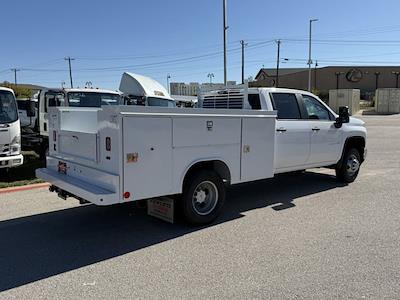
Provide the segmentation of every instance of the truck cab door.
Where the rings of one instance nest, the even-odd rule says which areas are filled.
[[[299,101],[300,101],[300,96],[293,93],[273,92],[275,93],[271,93],[271,98],[274,108],[278,113],[276,124],[275,143],[275,160],[274,167],[277,172],[289,170],[293,170],[300,166],[304,166],[307,162],[310,154],[311,127],[308,121],[303,119]]]
[[[64,92],[55,90],[56,91],[52,91],[50,90],[45,92],[41,92],[39,96],[39,118],[40,134],[43,136],[48,136],[48,108],[51,107],[65,106],[65,102],[64,98],[65,98]]]
[[[321,101],[309,95],[302,95],[302,102],[307,113],[307,118],[311,128],[311,145],[310,156],[307,164],[313,165],[318,164],[325,165],[336,163],[340,156],[341,152],[342,130],[335,127],[335,117],[325,106]]]

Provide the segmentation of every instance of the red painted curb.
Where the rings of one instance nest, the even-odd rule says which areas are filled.
[[[29,185],[12,187],[0,189],[0,194],[10,193],[14,192],[23,191],[34,189],[43,188],[47,187],[51,184],[47,183],[40,183],[36,184],[33,184]]]

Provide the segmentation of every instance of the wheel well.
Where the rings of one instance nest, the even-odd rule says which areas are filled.
[[[186,172],[183,183],[183,186],[185,186],[186,182],[192,175],[201,170],[208,170],[216,172],[221,178],[224,182],[225,184],[229,185],[231,181],[231,176],[230,171],[227,165],[223,162],[219,160],[214,160],[210,161],[205,161],[196,163],[190,167],[188,171]]]
[[[361,162],[365,161],[364,160],[364,156],[365,146],[366,145],[364,137],[357,136],[355,137],[351,137],[347,139],[345,144],[344,149],[342,156],[343,159],[344,152],[348,149],[353,148],[354,148],[358,150],[360,154],[361,158]]]

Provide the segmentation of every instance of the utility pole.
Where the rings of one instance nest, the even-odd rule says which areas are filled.
[[[227,31],[229,27],[227,25],[227,0],[222,0],[223,2],[223,31],[224,49],[224,84],[226,87],[227,83]]]
[[[311,70],[312,60],[311,56],[312,52],[311,53],[312,39],[312,23],[318,21],[318,19],[313,19],[309,20],[309,57],[308,61],[309,69],[308,88],[308,91],[312,92],[311,91]]]
[[[317,90],[317,70],[318,64],[317,60],[316,60],[314,72],[314,89]]]
[[[14,72],[14,83],[17,88],[17,72],[18,72],[21,70],[19,69],[14,68],[10,70],[13,72]]]
[[[248,44],[243,41],[245,40],[241,40],[240,43],[241,43],[242,55],[242,83],[243,85],[245,81],[244,76],[245,78],[245,48]]]
[[[277,45],[277,61],[276,74],[275,87],[279,87],[279,72],[280,56],[280,50],[281,40],[278,40],[276,41]]]
[[[169,95],[170,93],[170,85],[169,81],[171,78],[170,74],[167,74],[167,88]]]
[[[75,58],[67,57],[66,56],[65,60],[68,61],[69,69],[70,81],[70,85],[72,89],[73,87],[72,72],[71,65],[71,61],[75,60],[73,59]]]
[[[14,78],[15,92],[17,95],[17,72],[21,70],[20,69],[14,68],[10,70],[14,72]]]

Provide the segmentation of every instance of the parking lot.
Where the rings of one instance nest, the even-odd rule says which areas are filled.
[[[230,189],[224,213],[213,225],[200,228],[191,227],[179,222],[173,225],[148,217],[145,210],[129,206],[105,207],[81,206],[72,199],[63,201],[45,189],[41,189],[0,195],[0,299],[43,298],[87,298],[117,299],[150,298],[230,298],[289,299],[399,299],[400,292],[400,116],[370,116],[360,117],[368,123],[368,157],[356,182],[347,186],[336,181],[333,170],[310,170],[303,174],[282,175],[270,180],[236,186]]]

